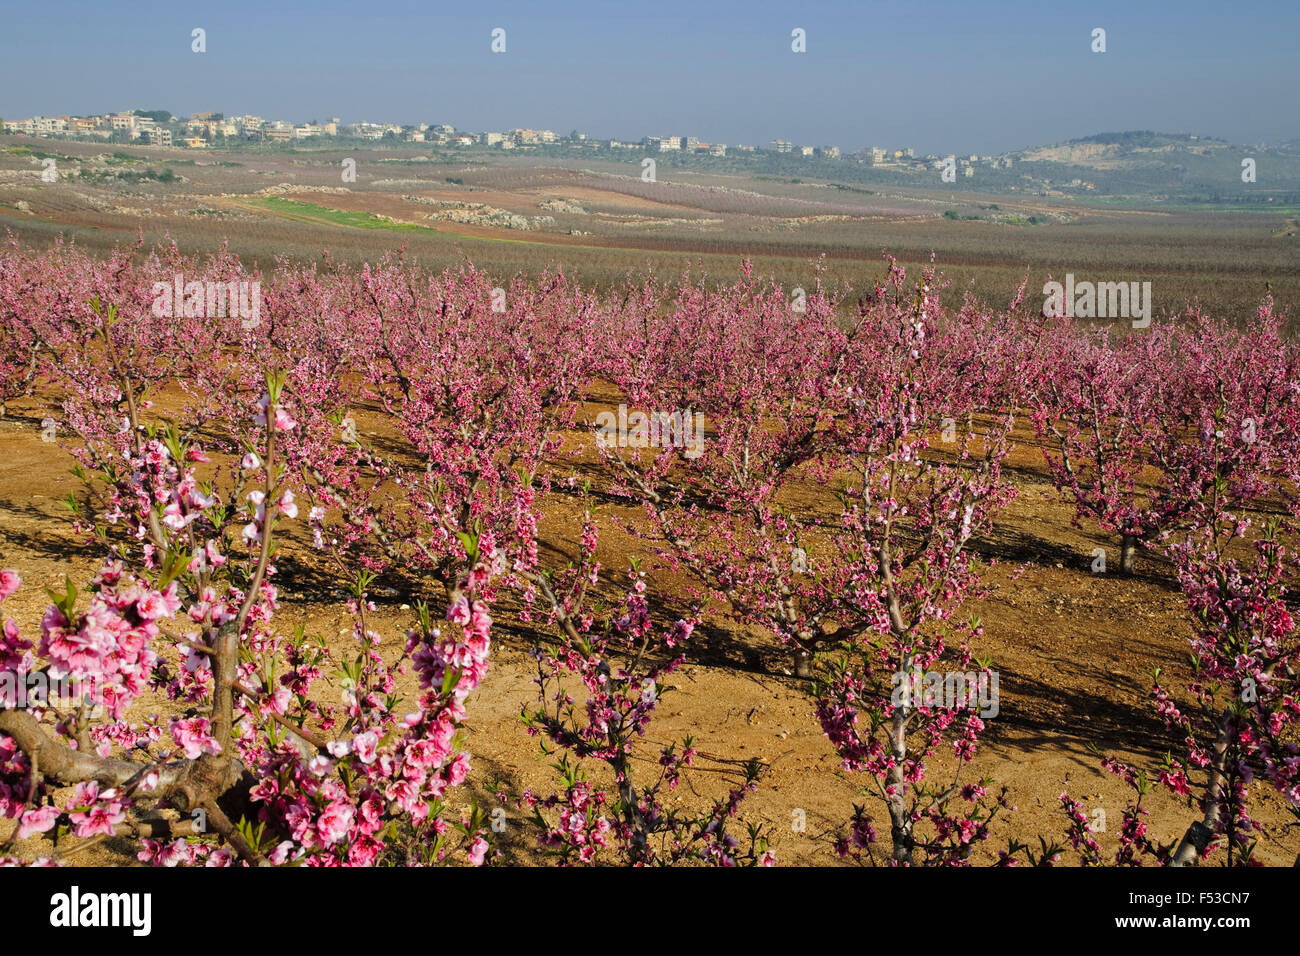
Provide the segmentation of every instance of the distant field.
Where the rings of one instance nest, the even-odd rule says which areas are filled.
[[[289,221],[311,224],[320,224],[369,229],[384,229],[402,232],[428,228],[417,224],[397,222],[377,216],[372,213],[332,209],[321,205],[276,197],[265,197],[247,200],[248,206],[265,210]]]
[[[400,248],[426,266],[449,265],[467,259],[495,274],[533,273],[557,265],[588,284],[608,288],[631,272],[732,274],[744,256],[788,286],[810,286],[819,260],[822,281],[860,287],[879,274],[886,251],[910,265],[934,260],[950,283],[946,295],[954,303],[967,293],[1002,304],[1025,279],[1034,298],[1049,276],[1108,281],[1151,281],[1156,313],[1180,311],[1190,301],[1238,318],[1253,311],[1267,290],[1294,314],[1300,302],[1297,209],[1136,200],[1132,197],[1039,196],[1015,192],[894,185],[661,166],[658,182],[642,182],[638,165],[597,159],[479,153],[452,159],[417,147],[277,152],[254,150],[213,153],[0,137],[0,227],[23,243],[46,244],[63,234],[89,250],[105,250],[142,232],[147,243],[169,237],[187,252],[215,251],[223,242],[248,262],[272,269],[276,255],[309,260],[327,249],[334,258],[358,263]],[[53,157],[61,179],[41,183],[41,161]],[[342,182],[344,158],[356,160],[356,182]]]

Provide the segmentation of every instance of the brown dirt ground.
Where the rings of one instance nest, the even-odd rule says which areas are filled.
[[[967,608],[982,617],[986,634],[976,653],[991,657],[1000,675],[1000,714],[989,723],[973,768],[963,770],[963,781],[983,775],[1008,788],[1017,812],[995,820],[985,862],[1012,837],[1037,848],[1039,836],[1062,840],[1065,819],[1056,798],[1066,786],[1089,809],[1105,809],[1110,827],[1102,846],[1111,850],[1129,792],[1119,780],[1102,772],[1089,744],[1147,769],[1178,743],[1154,717],[1147,697],[1150,669],[1161,666],[1175,688],[1187,677],[1187,613],[1166,566],[1142,557],[1134,579],[1090,572],[1094,548],[1103,547],[1117,564],[1116,542],[1071,524],[1072,511],[1046,481],[1032,435],[1019,433],[1011,461],[1021,493],[980,549],[996,562],[988,576],[998,591]],[[734,785],[744,762],[757,757],[765,767],[757,792],[743,802],[740,819],[765,824],[780,864],[836,865],[832,840],[862,796],[855,781],[841,773],[835,753],[820,731],[806,686],[788,675],[788,657],[769,637],[739,631],[722,616],[713,615],[692,639],[687,664],[671,678],[641,754],[645,775],[654,774],[658,746],[693,733],[700,757],[673,796],[676,805],[699,809]],[[2,608],[31,634],[47,602],[40,585],[68,577],[82,585],[100,561],[96,552],[73,539],[60,498],[81,490],[66,452],[41,440],[40,421],[53,407],[48,397],[13,401],[0,424],[0,566],[18,569],[25,584]],[[484,685],[471,697],[466,743],[475,764],[468,790],[491,806],[485,787],[499,780],[515,795],[527,787],[548,794],[555,784],[548,762],[517,720],[522,705],[536,700],[528,649],[538,638],[531,626],[520,624],[509,602],[498,612],[491,666]],[[285,629],[300,621],[335,641],[351,627],[336,591],[327,586],[290,594],[280,620]],[[1256,788],[1262,862],[1290,866],[1300,845],[1283,804],[1268,788]],[[541,549],[544,563],[555,567],[574,555],[582,505],[558,494],[543,515]],[[414,597],[377,586],[371,626],[387,635],[384,652],[396,654],[411,616],[402,606]],[[1162,842],[1179,838],[1195,814],[1160,790],[1147,797],[1151,835]],[[507,862],[537,862],[534,830],[512,806],[502,844]],[[601,562],[608,571],[622,571],[629,553],[644,553],[644,545],[615,528],[602,532]],[[68,858],[82,865],[123,865],[135,862],[125,841],[107,841]],[[293,578],[306,568],[302,535],[289,535],[280,588],[291,593]],[[650,595],[682,595],[683,582],[664,572],[651,573]],[[590,451],[556,467],[561,475],[590,468]],[[634,510],[607,503],[596,512],[604,527],[611,512],[633,519]],[[24,857],[47,852],[49,845],[32,839],[15,845]],[[944,752],[932,765],[938,780],[951,773],[954,761]],[[879,802],[869,799],[879,830],[888,838]],[[357,420],[363,436],[378,425],[362,413]],[[791,823],[802,809],[807,829],[796,833]],[[0,820],[0,843],[12,825]]]

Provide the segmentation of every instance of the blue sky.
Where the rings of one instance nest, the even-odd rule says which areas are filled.
[[[181,115],[204,109],[296,120],[338,115],[345,120],[445,123],[477,131],[527,126],[608,136],[693,135],[707,142],[765,144],[773,138],[852,149],[868,145],[912,146],[922,152],[996,152],[1107,131],[1141,129],[1214,135],[1244,144],[1300,138],[1299,1],[1277,0],[1252,3],[1148,0],[1076,3],[1018,0],[994,4],[940,0],[825,2],[474,2],[361,0],[301,2],[0,2],[0,117],[98,112],[132,107],[168,109]],[[191,53],[190,34],[196,26],[207,30],[207,53]],[[1092,28],[1107,29],[1107,53],[1090,52]],[[506,29],[507,53],[490,52],[492,28]],[[793,28],[806,30],[807,53],[791,52]]]

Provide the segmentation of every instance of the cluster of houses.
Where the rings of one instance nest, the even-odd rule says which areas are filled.
[[[983,166],[990,169],[1009,169],[1015,160],[1011,156],[967,155],[948,154],[944,155],[928,154],[924,156],[917,156],[912,148],[892,150],[879,147],[870,147],[853,155],[858,161],[876,167],[915,171],[928,170],[942,171],[948,167],[966,178],[973,177],[978,166]]]
[[[549,129],[518,128],[503,132],[467,132],[446,124],[408,125],[362,121],[344,126],[337,117],[323,123],[295,124],[248,115],[229,117],[219,113],[199,112],[188,118],[159,119],[161,110],[148,114],[138,110],[87,116],[34,117],[3,122],[3,132],[46,137],[85,137],[137,142],[149,145],[204,147],[223,141],[288,142],[323,136],[346,136],[369,141],[391,140],[455,147],[486,146],[507,150],[561,144],[577,147],[643,150],[656,153],[674,151],[716,156],[728,155],[728,145],[721,143],[705,143],[691,136],[648,136],[636,142],[613,139],[594,139],[576,131],[564,137]],[[776,141],[772,147],[777,151],[838,158],[841,152],[835,147],[802,147]],[[732,152],[756,152],[757,146],[731,146]]]
[[[199,112],[188,118],[174,118],[162,111],[124,111],[86,116],[33,117],[25,119],[4,121],[3,132],[46,137],[96,138],[149,145],[202,148],[222,140],[268,142],[286,142],[320,136],[334,136],[339,134],[339,121],[336,117],[326,123],[292,124],[249,115],[228,117],[221,113]]]
[[[514,129],[503,132],[467,132],[446,124],[407,125],[364,121],[342,126],[337,116],[324,123],[315,122],[295,124],[248,115],[228,117],[221,113],[199,112],[187,118],[172,118],[162,111],[127,111],[90,116],[35,117],[3,122],[3,132],[49,137],[86,137],[139,142],[150,145],[202,148],[221,142],[291,142],[325,136],[344,136],[370,141],[392,140],[449,147],[483,146],[510,150],[562,144],[573,148],[638,150],[649,152],[721,156],[764,151],[758,146],[703,142],[692,136],[647,136],[636,142],[593,138],[576,131],[564,137],[549,129]],[[912,148],[890,149],[872,146],[846,157],[863,165],[914,171],[953,169],[965,178],[974,176],[976,167],[1010,168],[1014,160],[1009,156],[916,155]],[[810,158],[842,159],[839,147],[799,145],[780,139],[772,141],[766,151]]]

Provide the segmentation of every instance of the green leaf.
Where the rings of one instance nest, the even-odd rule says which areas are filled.
[[[452,668],[445,671],[442,687],[442,694],[448,694],[458,684],[461,674],[459,670]]]
[[[479,545],[478,534],[474,534],[458,531],[456,533],[464,547],[471,566],[476,565]]]
[[[162,564],[161,575],[157,586],[159,590],[164,590],[184,569],[188,564],[188,559],[181,553],[168,550]]]
[[[70,580],[65,577],[65,593],[61,595],[48,588],[44,589],[52,601],[69,621],[73,620],[75,604],[78,594],[77,590]]]

